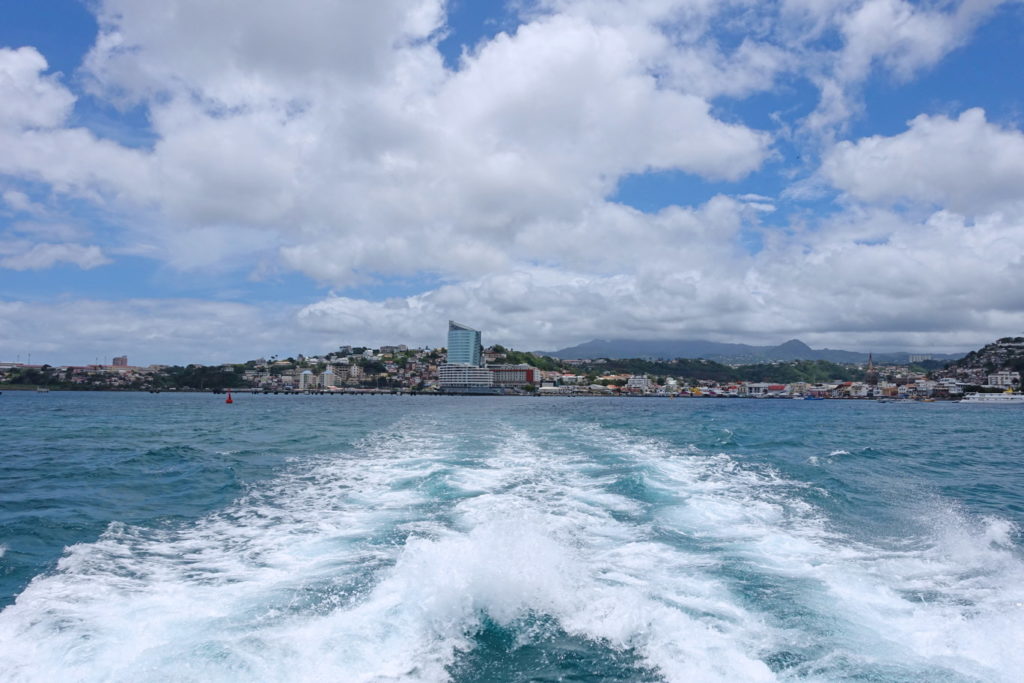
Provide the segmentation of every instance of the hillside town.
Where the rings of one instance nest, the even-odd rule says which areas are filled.
[[[824,362],[781,362],[744,366],[730,366],[702,360],[607,359],[559,359],[511,350],[499,345],[482,346],[480,331],[450,320],[447,348],[410,348],[405,345],[387,345],[376,348],[344,346],[323,355],[261,358],[235,364],[172,366],[162,365],[132,366],[126,356],[115,357],[110,364],[53,367],[12,362],[0,363],[0,387],[16,389],[52,389],[166,391],[222,391],[302,394],[393,393],[583,396],[631,396],[740,398],[875,399],[958,400],[965,392],[1019,390],[1024,366],[1024,337],[1003,338],[940,369],[928,370],[912,365],[876,364],[870,359],[864,365],[840,365]]]

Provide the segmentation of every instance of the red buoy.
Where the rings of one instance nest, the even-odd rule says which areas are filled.
[[[234,403],[233,402],[233,401],[230,391],[228,391],[227,397],[225,403],[230,404]]]

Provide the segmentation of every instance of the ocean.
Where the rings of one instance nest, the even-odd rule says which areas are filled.
[[[1024,667],[1024,410],[1020,406],[772,400],[355,396],[237,396],[233,406],[210,394],[4,392],[0,399],[0,675],[2,681],[858,681],[1019,681]]]

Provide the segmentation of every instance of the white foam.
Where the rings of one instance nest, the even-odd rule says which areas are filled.
[[[758,621],[737,605],[700,559],[647,539],[651,527],[614,519],[644,512],[637,502],[605,490],[612,479],[594,472],[594,463],[567,450],[553,455],[521,433],[505,432],[493,452],[456,471],[449,471],[444,431],[400,429],[356,457],[340,456],[282,479],[268,490],[256,490],[223,512],[182,529],[155,531],[114,524],[97,542],[70,548],[56,575],[38,578],[0,618],[0,676],[10,680],[122,680],[170,676],[178,680],[444,680],[448,666],[467,649],[484,616],[504,626],[535,615],[549,615],[567,632],[616,649],[632,649],[669,679],[762,680],[772,677],[766,666],[751,655]],[[422,484],[437,474],[462,493],[436,517],[426,513]],[[396,534],[394,545],[366,540]]]
[[[487,614],[501,622],[529,610],[551,615],[571,634],[603,642],[615,648],[635,650],[669,680],[765,680],[773,677],[765,665],[751,656],[763,634],[758,619],[739,606],[722,583],[709,574],[705,559],[651,540],[652,524],[617,520],[615,515],[638,515],[644,512],[641,503],[606,491],[615,478],[595,469],[592,458],[579,458],[576,450],[556,447],[564,438],[537,443],[521,434],[510,440],[489,461],[490,466],[527,485],[470,498],[459,505],[460,522],[472,539],[481,529],[505,529],[490,537],[495,544],[511,533],[509,523],[529,531],[527,542],[517,547],[513,557],[495,557],[499,566],[521,567],[532,578],[527,587],[515,585],[509,596],[534,595],[527,602],[509,604],[499,581],[489,585],[498,592],[482,591],[498,601],[484,605]],[[487,557],[487,553],[473,553],[474,557]]]
[[[923,671],[933,667],[987,680],[1011,680],[1024,666],[1017,644],[1024,636],[1024,570],[1013,541],[1018,530],[1000,518],[972,519],[953,508],[930,508],[931,532],[885,546],[860,542],[831,530],[828,520],[800,496],[808,487],[724,454],[707,454],[601,428],[559,425],[524,432],[497,425],[485,443],[458,442],[449,424],[405,423],[367,440],[360,450],[296,463],[292,472],[251,492],[219,513],[183,527],[151,531],[115,523],[96,542],[71,547],[53,575],[38,577],[0,617],[0,679],[14,681],[171,679],[189,681],[270,680],[447,680],[450,665],[474,645],[473,636],[485,619],[510,628],[544,615],[569,634],[607,648],[634,653],[668,680],[772,680],[775,676],[760,658],[775,651],[803,648],[810,660],[791,674],[838,679],[850,661],[896,662]],[[726,564],[785,583],[814,623],[782,622],[728,570]],[[655,503],[615,492],[622,477],[636,477]],[[665,542],[666,533],[688,542]]]
[[[618,448],[648,461],[653,481],[678,497],[680,504],[662,510],[661,521],[668,527],[715,544],[723,552],[744,562],[750,569],[806,584],[800,599],[829,628],[843,631],[828,644],[829,654],[815,664],[826,667],[839,651],[848,660],[866,657],[873,662],[920,668],[937,667],[984,680],[1015,680],[1024,668],[1024,650],[1012,644],[1024,642],[1024,565],[1012,540],[1017,529],[1005,520],[991,517],[972,521],[954,508],[930,507],[925,513],[932,522],[932,532],[883,547],[859,542],[832,531],[825,517],[798,497],[803,484],[786,481],[769,469],[741,467],[729,456],[683,455],[653,441],[621,440]]]
[[[370,567],[390,563],[399,548],[366,541],[401,522],[420,520],[415,508],[426,499],[413,487],[395,483],[401,477],[429,476],[442,452],[434,434],[418,440],[401,433],[358,454],[323,459],[315,468],[286,476],[267,490],[255,491],[221,513],[180,529],[153,531],[114,523],[97,542],[70,547],[54,575],[37,578],[0,617],[0,678],[18,680],[131,679],[143,670],[178,675],[178,667],[191,666],[198,680],[232,680],[249,677],[248,671],[275,671],[289,660],[287,648],[265,650],[258,644],[265,630],[298,614],[330,610],[349,601],[357,589],[347,587]],[[306,592],[317,594],[322,604],[300,605]],[[278,670],[277,678],[287,677],[288,668]]]

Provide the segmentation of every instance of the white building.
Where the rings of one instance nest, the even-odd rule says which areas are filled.
[[[929,380],[916,380],[913,384],[917,394],[924,396],[930,396],[939,384],[935,381]]]
[[[299,376],[299,381],[298,386],[299,390],[315,389],[317,385],[317,379],[311,370],[304,370]]]
[[[493,387],[493,372],[487,368],[461,364],[442,364],[438,371],[439,382],[442,389],[451,390],[460,390],[489,388]]]
[[[948,378],[942,378],[938,380],[939,386],[945,388],[949,394],[963,394],[964,383],[963,383],[956,379],[947,377]]]
[[[338,375],[333,372],[333,368],[329,366],[320,377],[320,386],[326,388],[334,387],[340,385],[341,381]]]
[[[627,381],[625,387],[626,390],[639,391],[649,391],[652,386],[650,379],[645,376],[637,375],[633,375]]]
[[[740,390],[740,395],[751,396],[767,396],[771,391],[772,384],[765,382],[749,382],[741,385]]]
[[[987,384],[991,386],[1002,387],[1011,387],[1020,383],[1020,373],[1015,371],[1002,370],[987,376]]]

